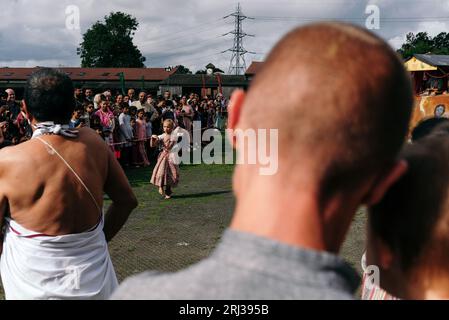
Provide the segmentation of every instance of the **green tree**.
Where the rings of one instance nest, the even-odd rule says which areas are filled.
[[[177,69],[176,73],[179,74],[192,74],[192,72],[186,67],[182,65],[178,65],[177,68]]]
[[[97,21],[83,36],[83,41],[77,50],[77,54],[81,56],[81,67],[135,67],[139,68],[144,67],[145,57],[143,57],[139,49],[133,43],[133,37],[139,24],[135,18],[130,15],[120,12],[114,12],[105,17],[105,22]]]
[[[444,32],[443,32],[432,38],[432,37],[427,34],[427,32],[420,32],[415,35],[414,33],[408,33],[406,36],[406,41],[401,47],[398,51],[406,61],[415,54],[424,54],[428,53],[435,54],[449,54],[449,34]]]
[[[433,44],[435,49],[433,51],[434,54],[441,54],[448,55],[449,53],[449,33],[442,32],[433,38]]]

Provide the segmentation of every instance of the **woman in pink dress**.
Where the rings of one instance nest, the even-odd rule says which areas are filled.
[[[159,155],[158,160],[153,172],[150,183],[158,187],[159,187],[159,193],[167,199],[170,199],[172,194],[172,188],[176,187],[179,182],[179,166],[176,164],[174,155],[171,151],[177,142],[176,137],[172,135],[174,128],[174,122],[170,119],[164,120],[163,127],[164,133],[159,136],[153,135],[151,139],[151,146],[153,147],[159,145],[162,149]]]
[[[114,114],[112,112],[109,107],[110,103],[106,100],[102,100],[99,105],[100,109],[94,114],[99,117],[102,130],[106,143],[110,146],[111,150],[115,153],[113,135],[115,124]]]

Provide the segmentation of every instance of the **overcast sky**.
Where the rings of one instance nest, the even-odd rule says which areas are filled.
[[[140,24],[134,42],[146,58],[146,67],[161,67],[182,64],[194,71],[202,69],[209,61],[227,72],[229,65],[230,53],[220,53],[233,45],[232,35],[221,35],[234,29],[234,22],[232,18],[222,18],[235,10],[238,1],[218,0],[43,0],[0,0],[0,66],[18,67],[43,66],[80,66],[80,60],[76,53],[83,34],[93,23],[114,11],[121,11],[135,16]],[[428,31],[432,36],[449,29],[449,5],[449,0],[269,0],[240,0],[243,13],[256,19],[243,22],[244,31],[255,36],[244,38],[244,47],[249,51],[255,51],[255,55],[246,55],[247,66],[254,60],[262,60],[276,42],[289,30],[298,25],[321,19],[333,19],[350,21],[364,26],[368,15],[364,13],[368,4],[376,4],[380,10],[380,30],[373,30],[391,43],[396,48],[404,41],[406,32]],[[69,5],[78,6],[80,14],[80,29],[67,29],[66,24],[67,17],[66,10]]]

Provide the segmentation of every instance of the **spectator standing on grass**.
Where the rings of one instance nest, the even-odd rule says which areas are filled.
[[[158,113],[152,104],[149,103],[147,99],[147,95],[145,91],[141,91],[139,94],[139,100],[133,102],[132,106],[136,107],[137,109],[138,110],[143,109],[145,113],[147,113],[151,114],[150,119],[152,120],[150,121],[155,121],[158,116]]]
[[[218,129],[221,130],[225,129],[225,121],[222,110],[218,105],[216,108],[216,114],[214,126]]]
[[[133,133],[133,129],[131,125],[131,118],[129,114],[129,107],[126,103],[122,103],[122,112],[119,116],[118,120],[119,120],[120,131],[119,138],[119,142],[122,143],[122,165],[129,166],[131,159],[131,154],[132,142],[131,142],[134,138]]]
[[[84,112],[83,116],[84,120],[86,126],[90,128],[92,127],[91,122],[92,117],[95,111],[93,102],[85,102],[84,105]]]
[[[94,101],[94,97],[93,90],[88,88],[86,89],[85,90],[85,95],[84,93],[85,100],[84,102],[88,103],[92,103],[92,105]]]
[[[126,95],[125,97],[124,95],[123,102],[128,104],[128,106],[132,105],[129,103],[129,96]]]
[[[10,117],[12,121],[15,121],[20,112],[20,107],[19,102],[18,104],[16,100],[15,91],[12,89],[6,89],[5,91],[7,95],[6,102],[7,107],[10,113]]]
[[[163,95],[163,98],[166,104],[166,106],[170,107],[174,107],[175,106],[173,101],[172,96],[170,91],[166,90]]]
[[[120,94],[116,96],[114,106],[113,104],[113,109],[116,110],[120,109],[123,102],[123,95]]]
[[[82,106],[85,100],[83,93],[83,91],[81,87],[76,87],[74,91],[74,94],[76,106],[78,108]]]
[[[115,126],[115,118],[113,113],[110,109],[110,103],[105,96],[101,96],[102,99],[100,103],[100,109],[94,114],[99,117],[102,129],[103,137],[106,143],[114,154],[115,152],[113,134]]]
[[[150,163],[147,156],[146,147],[147,131],[147,127],[145,119],[145,113],[143,109],[139,109],[137,114],[136,125],[136,143],[139,155],[140,160],[139,162],[145,167],[150,165]]]
[[[183,96],[181,100],[182,108],[181,112],[182,112],[183,123],[184,127],[189,133],[190,137],[190,141],[192,141],[192,125],[194,117],[194,110],[191,105],[189,105],[187,101],[185,96]]]
[[[246,94],[240,90],[234,92],[229,110],[228,128],[246,130],[270,129],[277,130],[278,156],[276,170],[270,174],[260,172],[266,165],[244,163],[236,165],[233,180],[233,188],[237,203],[231,225],[210,257],[184,270],[170,274],[144,273],[126,280],[112,297],[116,299],[352,299],[359,284],[358,274],[338,256],[341,247],[357,209],[363,204],[372,205],[378,202],[386,191],[406,170],[404,162],[396,160],[407,132],[413,101],[410,79],[400,58],[385,41],[363,28],[343,23],[317,23],[295,29],[282,38],[269,55],[261,72],[257,74]],[[257,146],[240,143],[236,136],[231,136],[231,141],[239,153]],[[282,114],[275,108],[282,97],[285,109]],[[317,86],[329,88],[318,96],[315,90]],[[321,108],[309,108],[318,104]]]
[[[150,118],[148,114],[145,114],[146,128],[146,139],[145,146],[147,153],[147,157],[151,163],[154,149],[154,148],[151,147],[151,141],[152,131],[152,124],[150,120]]]
[[[80,106],[77,104],[74,111],[73,111],[71,119],[69,122],[69,128],[80,128],[85,124],[80,121],[84,112],[84,109],[82,105]]]
[[[97,110],[100,108],[100,104],[102,100],[102,94],[96,94],[94,97],[94,109]]]
[[[135,94],[135,90],[131,88],[131,89],[128,90],[127,94],[128,98],[127,99],[130,106],[132,106],[132,105],[135,100],[134,98]]]

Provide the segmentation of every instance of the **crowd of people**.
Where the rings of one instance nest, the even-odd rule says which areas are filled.
[[[118,92],[113,95],[110,90],[95,94],[92,89],[75,88],[74,93],[76,107],[68,124],[69,128],[77,129],[84,127],[92,128],[104,139],[124,167],[133,166],[137,167],[150,165],[150,160],[154,160],[158,153],[158,148],[150,147],[151,136],[163,134],[163,122],[167,119],[172,119],[175,127],[186,129],[192,138],[193,122],[198,121],[201,125],[201,131],[210,128],[224,129],[227,115],[227,100],[219,92],[215,97],[207,96],[200,98],[198,94],[192,93],[188,96],[176,96],[167,91],[156,97],[142,90],[136,95],[135,89],[129,89],[126,96]],[[16,100],[14,89],[6,89],[4,98],[0,102],[0,147],[15,145],[30,139],[32,134],[32,129],[20,102]]]
[[[161,187],[161,172],[173,171],[169,187],[177,185],[176,168],[171,166],[168,152],[175,142],[169,138],[177,124],[189,130],[192,120],[199,117],[207,128],[212,123],[222,100],[200,99],[195,96],[172,98],[168,92],[154,101],[143,91],[135,102],[133,89],[125,97],[118,95],[114,100],[109,92],[92,97],[92,92],[74,91],[79,105],[74,109],[73,84],[65,73],[52,69],[42,69],[32,74],[27,83],[22,110],[12,103],[11,91],[4,112],[19,129],[19,112],[24,112],[34,129],[31,140],[13,147],[0,150],[0,212],[5,231],[0,271],[7,299],[218,299],[222,300],[309,299],[353,299],[360,284],[360,275],[340,257],[339,253],[358,208],[367,206],[368,224],[365,268],[374,272],[374,286],[366,286],[372,274],[365,274],[363,293],[365,299],[449,299],[449,235],[449,166],[449,126],[444,118],[426,123],[413,132],[411,143],[406,140],[414,102],[411,81],[401,59],[384,40],[367,30],[350,24],[331,22],[302,26],[285,35],[271,52],[247,92],[235,90],[227,110],[229,129],[277,129],[278,171],[273,175],[260,175],[259,170],[265,163],[237,163],[233,177],[233,187],[236,203],[231,224],[210,256],[188,268],[174,273],[147,272],[128,278],[119,286],[106,245],[120,230],[138,203],[131,186],[117,160],[109,150],[118,141],[124,147],[113,151],[135,153],[141,156],[137,162],[145,165],[145,143],[151,128],[150,146],[163,148],[150,181]],[[103,217],[103,193],[109,195],[112,203]],[[57,124],[67,122],[71,116],[70,126],[79,130],[66,130]],[[244,152],[245,146],[230,138],[237,151]],[[161,194],[170,197],[171,188],[160,188]],[[317,96],[317,87],[327,88]],[[98,132],[83,128],[87,124]],[[30,177],[24,185],[22,176]]]
[[[27,119],[26,115],[20,103],[16,101],[15,93],[13,89],[7,89],[4,96],[1,97],[0,104],[0,148],[11,145],[15,145],[27,140],[31,137],[32,131],[30,124]]]

